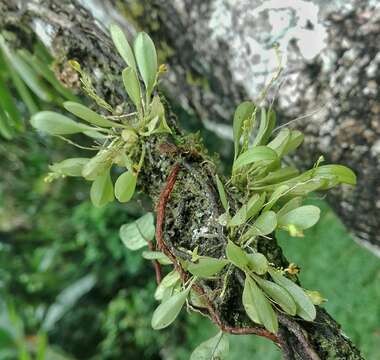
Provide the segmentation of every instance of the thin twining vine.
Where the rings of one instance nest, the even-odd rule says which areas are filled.
[[[233,119],[234,159],[230,178],[225,181],[215,174],[215,187],[224,211],[218,220],[228,238],[224,256],[215,259],[198,253],[198,246],[188,252],[191,260],[177,259],[166,246],[163,237],[163,227],[165,206],[174,185],[179,166],[175,166],[175,176],[161,194],[157,209],[157,229],[155,229],[153,213],[148,213],[136,221],[122,226],[120,230],[121,239],[129,249],[136,250],[148,246],[151,251],[143,251],[143,257],[155,262],[158,285],[154,297],[161,302],[152,316],[152,326],[156,329],[165,328],[175,320],[185,303],[191,309],[203,309],[202,313],[211,317],[223,332],[240,333],[255,333],[278,342],[278,317],[282,313],[292,317],[299,317],[307,321],[314,321],[316,314],[315,304],[319,304],[324,300],[318,292],[304,290],[286,275],[297,273],[297,266],[291,266],[287,269],[278,269],[267,260],[266,256],[254,250],[258,239],[264,237],[270,241],[271,234],[277,229],[287,230],[292,236],[303,236],[303,232],[318,222],[320,214],[320,209],[312,205],[302,205],[304,199],[311,191],[326,190],[342,183],[354,185],[356,181],[354,173],[343,165],[321,165],[322,157],[318,160],[313,168],[301,174],[294,166],[284,165],[283,159],[300,146],[304,138],[302,132],[284,127],[275,136],[276,116],[272,109],[258,108],[249,100],[238,105]],[[42,111],[32,116],[31,123],[36,129],[49,134],[62,137],[71,143],[82,146],[65,137],[72,134],[81,133],[93,139],[94,143],[90,148],[98,153],[90,158],[73,158],[51,165],[47,181],[67,176],[80,176],[91,182],[90,198],[95,206],[103,206],[116,198],[121,202],[128,202],[135,192],[138,176],[144,164],[145,143],[152,135],[172,138],[173,143],[179,142],[167,124],[165,110],[160,98],[154,91],[160,75],[167,70],[164,65],[158,66],[155,45],[146,33],[138,33],[132,49],[120,28],[113,24],[110,30],[115,46],[127,65],[122,74],[123,83],[134,108],[131,113],[119,114],[104,100],[97,95],[90,78],[81,68],[77,62],[71,61],[72,65],[80,74],[84,90],[103,110],[109,112],[108,116],[101,115],[79,103],[70,101],[64,103],[63,108],[85,122],[79,122],[56,112]],[[231,267],[238,269],[243,277],[242,303],[247,315],[255,325],[250,328],[233,328],[223,323],[201,285],[203,279],[218,278],[223,280]],[[227,336],[218,335],[199,346],[192,355],[193,360],[205,353],[212,357],[225,358],[228,348]],[[124,169],[114,184],[111,175],[113,164]],[[174,265],[174,269],[161,280],[161,269],[159,265]],[[152,251],[155,234],[159,251]],[[223,286],[216,296],[223,297],[225,292]],[[234,206],[230,205],[230,196],[234,197]]]

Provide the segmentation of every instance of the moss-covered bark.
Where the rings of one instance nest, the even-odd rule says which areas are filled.
[[[146,152],[145,162],[139,181],[139,187],[157,203],[175,163],[179,166],[179,172],[172,192],[165,206],[165,216],[163,220],[163,240],[166,246],[177,259],[187,259],[191,251],[197,246],[201,255],[220,257],[224,254],[227,238],[218,220],[223,211],[219,200],[214,177],[216,170],[213,159],[209,157],[198,139],[193,136],[184,136],[177,128],[175,117],[167,107],[171,127],[177,129],[174,136],[162,136],[150,137],[145,144]],[[55,56],[64,81],[66,61],[72,59],[77,60],[92,77],[100,95],[115,106],[123,102],[124,98],[120,81],[115,76],[121,73],[122,63],[112,46],[108,36],[99,29],[90,15],[73,0],[46,0],[42,2],[28,1],[21,3],[15,0],[0,0],[0,25],[2,29],[17,35],[11,46],[18,47],[29,46],[37,36],[41,37]],[[199,290],[206,294],[214,314],[207,308],[200,311],[207,315],[223,329],[235,333],[249,329],[274,340],[283,347],[285,359],[362,359],[358,350],[341,332],[338,324],[323,310],[319,308],[316,322],[310,323],[279,314],[281,330],[277,337],[266,332],[258,325],[251,322],[245,313],[241,301],[242,288],[241,275],[238,270],[231,270],[224,278],[213,281],[199,281]],[[268,240],[263,238],[254,245],[277,265],[287,266],[287,262],[275,240]],[[238,193],[230,194],[231,205],[244,195]],[[224,296],[219,296],[223,287],[226,281]]]
[[[342,220],[358,241],[378,255],[380,247],[379,217],[380,213],[380,189],[378,171],[380,165],[379,86],[379,9],[368,1],[350,0],[347,9],[328,10],[329,5],[321,4],[320,9],[323,14],[319,20],[326,28],[326,46],[319,56],[310,61],[303,59],[298,48],[296,33],[287,48],[289,58],[276,108],[280,119],[284,122],[309,114],[295,125],[306,134],[303,150],[294,160],[298,167],[309,168],[321,153],[327,160],[348,165],[358,174],[358,184],[354,190],[339,189],[330,192],[327,199]],[[257,53],[256,43],[263,44],[276,33],[280,42],[291,36],[290,29],[286,36],[269,24],[267,12],[257,13],[257,7],[265,6],[264,2],[253,0],[236,0],[233,5],[229,0],[204,0],[143,0],[137,9],[130,6],[135,0],[113,0],[122,9],[141,27],[151,32],[162,48],[163,58],[170,64],[175,80],[168,83],[167,87],[183,106],[195,112],[206,124],[222,134],[226,134],[224,127],[229,126],[234,106],[242,100],[257,97],[263,76],[256,66],[269,60]],[[279,12],[293,13],[291,6],[285,5]],[[318,38],[318,32],[310,33],[310,38]],[[307,21],[303,17],[291,21]],[[310,15],[305,10],[305,18]]]

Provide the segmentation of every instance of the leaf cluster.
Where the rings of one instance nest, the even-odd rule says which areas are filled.
[[[67,101],[62,104],[65,109],[81,121],[74,120],[70,117],[51,111],[38,112],[32,116],[31,122],[34,127],[42,132],[62,138],[72,144],[82,147],[65,137],[76,134],[83,134],[94,141],[94,146],[84,148],[97,152],[95,156],[86,158],[71,158],[52,165],[47,180],[53,180],[60,177],[69,176],[80,176],[92,182],[90,193],[91,202],[96,206],[102,206],[114,200],[115,196],[121,202],[127,202],[132,198],[135,191],[139,172],[143,164],[145,154],[144,143],[144,138],[156,133],[172,133],[166,122],[164,107],[158,95],[152,95],[161,71],[158,66],[156,50],[152,40],[146,33],[139,33],[134,42],[132,49],[121,29],[116,25],[112,25],[110,30],[115,46],[128,66],[122,72],[122,77],[126,92],[137,111],[116,116],[112,107],[103,99],[97,95],[90,78],[81,68],[77,62],[71,60],[71,65],[80,73],[85,92],[101,107],[110,114],[105,116],[94,111],[82,104],[74,101]],[[124,169],[113,184],[111,174],[112,165],[116,165]]]
[[[230,179],[224,184],[219,177],[215,177],[216,186],[224,212],[219,219],[220,224],[225,228],[228,240],[224,257],[218,258],[199,255],[196,247],[192,252],[191,261],[181,261],[181,266],[193,276],[183,285],[179,275],[174,269],[165,277],[156,289],[155,298],[161,302],[153,314],[151,324],[154,329],[162,329],[174,322],[187,300],[200,307],[204,307],[203,300],[191,289],[195,281],[221,276],[227,267],[234,268],[244,276],[244,289],[242,295],[242,303],[249,318],[275,334],[278,330],[277,312],[281,311],[291,316],[298,316],[307,321],[314,321],[316,314],[314,303],[322,298],[316,293],[307,292],[269,263],[265,255],[254,250],[250,245],[260,237],[268,237],[277,229],[283,229],[295,236],[303,236],[303,231],[311,227],[319,220],[320,209],[311,205],[301,205],[304,199],[311,191],[326,190],[339,184],[356,184],[356,176],[351,170],[341,165],[320,165],[323,159],[319,159],[313,168],[301,173],[295,167],[287,165],[284,159],[301,145],[304,137],[301,132],[287,128],[276,129],[276,115],[272,109],[257,108],[252,102],[246,101],[237,107],[233,120],[234,158]],[[135,108],[135,112],[119,116],[99,114],[77,102],[64,102],[64,109],[83,121],[76,121],[67,116],[49,111],[39,112],[32,117],[32,125],[39,130],[52,135],[63,136],[81,133],[93,139],[95,144],[91,149],[97,152],[94,157],[67,159],[51,166],[50,180],[62,176],[80,176],[92,182],[90,195],[94,205],[101,206],[116,198],[121,202],[129,202],[135,191],[138,175],[143,165],[145,153],[144,138],[156,133],[172,133],[166,122],[164,108],[159,97],[153,93],[161,71],[158,67],[156,50],[150,37],[144,33],[138,34],[132,48],[119,27],[112,25],[110,31],[114,44],[127,65],[121,74],[126,92]],[[154,238],[154,221],[152,213],[148,213],[136,221],[121,227],[120,235],[123,242],[130,250],[137,250],[149,244]],[[196,348],[192,358],[202,358],[203,354],[213,357],[223,357],[218,352],[225,353],[227,347],[221,334]],[[80,72],[82,81],[89,95],[104,109],[114,113],[96,94],[89,79],[76,63],[72,65]],[[145,251],[142,257],[165,264],[172,263],[163,253],[155,251]],[[113,185],[111,169],[114,164],[125,169]],[[230,201],[232,193],[239,196],[238,206]]]
[[[313,168],[302,173],[293,166],[287,164],[286,157],[294,151],[302,144],[304,136],[300,131],[287,128],[276,129],[276,116],[273,110],[259,109],[251,102],[247,101],[240,104],[236,109],[233,122],[234,148],[235,154],[230,178],[226,183],[230,192],[237,192],[244,195],[240,201],[242,206],[237,210],[231,209],[224,185],[217,175],[215,180],[221,203],[225,211],[220,220],[221,223],[229,228],[232,235],[239,233],[239,243],[247,245],[259,236],[266,236],[272,233],[276,228],[287,230],[294,236],[303,236],[303,231],[311,227],[318,221],[320,212],[317,207],[310,205],[301,205],[307,195],[314,191],[327,190],[339,184],[356,185],[356,177],[352,170],[344,166],[335,164],[321,165],[323,157],[318,160]],[[260,113],[260,121],[257,120],[257,113]]]
[[[249,253],[229,240],[226,250],[226,259],[219,259],[198,255],[196,248],[193,252],[191,261],[181,261],[183,268],[193,275],[192,280],[183,288],[179,273],[174,269],[166,275],[156,289],[155,298],[161,302],[153,314],[152,327],[158,330],[169,326],[177,317],[181,309],[190,295],[190,302],[200,307],[206,306],[201,299],[191,288],[192,283],[198,278],[209,279],[214,277],[221,273],[226,266],[235,266],[245,274],[245,281],[242,302],[248,315],[255,323],[264,325],[270,331],[276,333],[278,329],[278,322],[275,310],[284,312],[292,316],[299,316],[308,321],[314,320],[316,313],[313,302],[320,303],[317,299],[323,299],[316,291],[310,294],[297,285],[272,266],[269,263],[265,256],[258,252]],[[154,221],[152,213],[148,213],[134,222],[123,225],[120,230],[120,236],[124,244],[131,250],[138,250],[148,245],[148,241],[152,241],[154,237]],[[162,253],[157,251],[145,251],[142,256],[148,260],[156,260],[165,265],[170,265],[171,261]]]

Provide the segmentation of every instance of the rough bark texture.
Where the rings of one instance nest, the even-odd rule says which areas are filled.
[[[287,61],[281,90],[277,95],[276,110],[280,112],[280,121],[286,122],[324,107],[319,111],[299,122],[295,125],[306,133],[306,138],[301,156],[294,160],[297,166],[307,168],[323,154],[327,161],[342,163],[354,169],[358,176],[358,184],[355,189],[343,187],[330,193],[327,199],[356,240],[380,256],[380,232],[378,219],[380,215],[380,108],[378,104],[379,92],[379,55],[380,8],[368,5],[366,0],[351,0],[351,7],[337,9],[323,4],[322,16],[327,25],[324,31],[317,19],[306,20],[305,31],[308,27],[316,33],[326,31],[326,46],[322,52],[311,60],[305,60],[300,53],[301,45],[291,39],[286,43]],[[228,0],[215,0],[207,2],[200,0],[145,0],[141,1],[125,0],[79,1],[95,17],[98,25],[104,30],[112,22],[118,22],[129,34],[134,33],[136,27],[146,29],[154,38],[160,49],[159,55],[162,62],[170,63],[170,75],[164,80],[164,85],[170,96],[186,110],[201,119],[204,125],[223,137],[231,136],[231,121],[235,106],[242,100],[257,97],[274,66],[272,61],[266,71],[262,72],[256,66],[258,62],[271,60],[258,58],[253,43],[270,47],[271,43],[260,35],[271,30],[266,11],[257,16],[256,8],[261,1],[241,0],[232,3]],[[33,21],[33,26],[48,46],[51,28],[38,21]],[[95,33],[103,39],[105,35],[84,22],[82,31],[92,40]],[[77,13],[70,8],[64,28],[69,28]],[[84,43],[70,52],[69,57],[80,58]],[[224,155],[231,153],[231,147],[225,145],[222,150]],[[94,59],[92,64],[98,71],[96,76],[103,76]],[[74,38],[78,39],[83,33],[73,31]],[[96,43],[91,40],[88,46],[97,47]],[[60,43],[51,45],[58,49],[62,47]],[[98,79],[106,84],[111,79]],[[101,53],[107,53],[108,43]],[[279,36],[286,36],[286,28]],[[292,21],[297,18],[297,14],[292,14]],[[110,68],[113,64],[106,64],[105,69]],[[275,11],[290,11],[286,8]],[[116,91],[110,91],[108,97]]]
[[[193,137],[184,137],[177,129],[177,139],[181,138],[181,143],[170,138],[160,137],[152,137],[146,145],[147,154],[143,172],[140,178],[140,185],[156,204],[160,198],[159,217],[162,222],[162,239],[165,250],[177,259],[188,257],[187,250],[191,251],[198,245],[201,254],[218,257],[224,254],[226,237],[216,219],[222,212],[214,182],[215,168],[197,139]],[[60,77],[67,83],[76,84],[75,75],[69,72],[65,64],[68,59],[76,59],[91,74],[100,94],[106,98],[112,105],[119,105],[123,100],[122,84],[115,78],[122,68],[122,62],[114,50],[107,35],[100,30],[91,16],[73,0],[18,1],[14,0],[0,0],[0,27],[16,34],[18,39],[10,44],[16,47],[30,46],[37,35],[41,38],[60,62]],[[241,299],[242,287],[239,272],[234,270],[228,275],[226,295],[215,302],[210,295],[221,286],[216,282],[198,282],[199,291],[204,292],[211,305],[202,311],[224,330],[233,333],[254,333],[270,338],[282,347],[285,359],[362,359],[361,355],[351,342],[341,333],[339,325],[322,309],[318,309],[318,314],[315,322],[309,323],[279,314],[281,330],[278,336],[268,333],[261,327],[252,323],[242,309]],[[287,262],[275,240],[261,238],[255,245],[259,251],[263,252],[272,263],[286,266]],[[174,164],[178,164],[179,173],[170,196],[162,203],[162,190],[167,186],[168,176],[172,171]],[[170,116],[171,127],[176,128],[175,118]],[[233,193],[230,201],[233,205]]]
[[[328,200],[356,239],[376,253],[380,255],[380,182],[379,178],[380,152],[379,61],[380,8],[368,5],[368,1],[353,0],[347,9],[324,8],[323,16],[327,24],[326,47],[320,54],[307,62],[300,54],[300,42],[288,41],[288,64],[285,70],[285,81],[277,97],[281,121],[285,122],[312,112],[323,105],[322,110],[296,124],[307,134],[302,156],[294,160],[298,166],[309,167],[322,153],[327,160],[351,166],[358,175],[358,186],[354,189],[339,189],[329,195]],[[257,97],[258,90],[263,84],[263,74],[255,70],[256,57],[254,44],[261,41],[262,33],[270,30],[267,11],[260,14],[261,18],[254,13],[260,1],[240,0],[233,2],[226,0],[215,0],[207,2],[200,0],[185,0],[167,1],[145,0],[138,9],[127,6],[135,1],[125,1],[114,2],[139,24],[150,31],[161,44],[174,75],[166,85],[170,92],[185,108],[195,112],[204,123],[223,135],[231,134],[230,127],[233,109],[240,100]],[[305,24],[305,29],[319,26],[317,22]]]

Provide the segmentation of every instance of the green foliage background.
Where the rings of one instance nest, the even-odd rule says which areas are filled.
[[[151,315],[157,304],[153,298],[155,283],[152,265],[141,257],[139,252],[130,252],[122,245],[117,232],[121,225],[138,217],[152,205],[142,196],[126,206],[115,202],[103,208],[94,208],[89,201],[89,185],[82,180],[70,178],[52,183],[44,183],[49,164],[71,156],[80,156],[80,152],[53,138],[39,135],[26,124],[26,131],[16,128],[12,140],[0,139],[0,360],[29,360],[28,353],[39,353],[38,360],[88,359],[145,359],[186,360],[196,346],[218,331],[208,320],[196,314],[189,315],[184,311],[173,325],[162,331],[152,331],[150,324]],[[356,244],[323,200],[310,199],[322,208],[322,217],[318,225],[307,231],[304,239],[287,237],[285,233],[279,233],[278,237],[287,257],[301,267],[301,280],[306,288],[318,290],[329,300],[324,306],[342,325],[346,332],[360,348],[368,359],[380,359],[380,308],[377,303],[380,296],[380,260]],[[249,336],[231,336],[230,359],[280,359],[280,351],[266,340]],[[201,134],[206,140],[210,152],[222,151],[220,166],[227,165],[233,151],[231,144],[221,144],[217,137],[202,129]],[[0,79],[16,101],[8,106],[20,107],[23,119],[30,116],[14,90],[10,86],[7,70],[0,60]],[[174,110],[182,121],[181,125],[192,131],[199,130],[199,120],[191,117],[174,105]],[[30,94],[40,109],[46,109],[60,103],[62,98],[48,104],[37,99],[35,94]],[[47,314],[54,320],[47,325]],[[86,289],[83,280],[92,284]],[[45,338],[49,345],[44,345]]]
[[[152,296],[155,286],[152,266],[136,252],[128,252],[118,238],[119,225],[134,219],[150,207],[144,198],[127,206],[115,203],[103,208],[93,208],[88,199],[88,184],[72,179],[49,183],[43,182],[48,163],[67,156],[68,147],[54,140],[40,137],[30,131],[11,142],[2,141],[0,145],[0,159],[3,169],[0,184],[0,288],[2,301],[12,304],[24,327],[25,343],[33,348],[34,336],[43,333],[42,325],[45,311],[53,304],[57,304],[57,295],[85,276],[91,275],[96,281],[92,289],[66,308],[62,315],[47,332],[50,346],[65,353],[66,358],[87,359],[111,359],[134,358],[155,359],[187,359],[195,346],[218,331],[209,322],[198,315],[189,315],[183,310],[180,319],[167,329],[159,332],[151,330],[150,319],[156,304]],[[380,309],[377,302],[380,297],[380,260],[355,243],[334,214],[322,200],[310,199],[322,208],[322,217],[318,225],[307,231],[304,238],[288,238],[284,232],[278,235],[286,255],[301,267],[301,279],[305,287],[318,290],[329,300],[324,306],[342,324],[345,331],[361,349],[367,359],[377,359],[380,340]],[[280,352],[266,340],[250,337],[233,336],[231,340],[231,359],[253,358],[262,359],[280,359]],[[4,334],[11,329],[0,320],[0,359],[18,359],[17,352],[9,356],[4,351],[9,343]],[[7,311],[3,306],[1,320]]]

